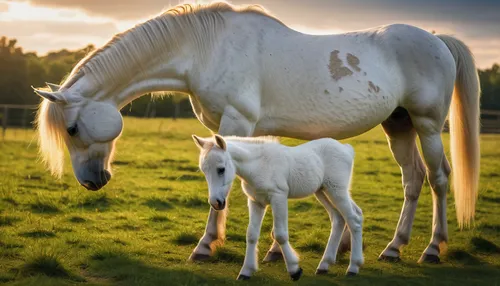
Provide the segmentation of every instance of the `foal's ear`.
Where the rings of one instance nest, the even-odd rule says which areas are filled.
[[[225,151],[226,149],[226,143],[223,137],[217,134],[215,134],[214,137],[215,137],[215,141],[217,146],[218,147],[223,150]]]
[[[198,148],[203,149],[205,145],[207,142],[208,141],[204,139],[197,136],[193,134],[192,137],[195,143],[198,147]]]

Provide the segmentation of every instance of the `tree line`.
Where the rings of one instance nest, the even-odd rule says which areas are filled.
[[[68,74],[78,61],[95,48],[92,44],[75,51],[71,51],[64,49],[55,52],[51,52],[44,56],[40,56],[32,52],[25,53],[22,48],[18,46],[16,40],[4,37],[0,39],[0,104],[38,104],[40,100],[31,90],[31,86],[42,87],[47,82],[59,83]],[[125,115],[145,117],[192,117],[193,114],[187,97],[173,96],[151,100],[151,96],[145,96],[135,100],[132,104],[125,107],[122,111]],[[481,99],[481,108],[489,110],[500,110],[500,68],[497,63],[490,68],[478,71],[481,83],[482,94]]]

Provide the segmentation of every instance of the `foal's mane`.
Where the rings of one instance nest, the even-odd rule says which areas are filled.
[[[85,74],[100,87],[110,82],[119,83],[125,79],[146,70],[149,64],[157,55],[162,54],[168,58],[168,55],[177,52],[181,47],[183,41],[187,40],[196,45],[201,58],[207,58],[207,54],[215,41],[219,32],[224,28],[225,20],[223,13],[229,12],[244,13],[251,13],[271,18],[284,25],[281,21],[272,16],[259,5],[236,7],[224,2],[218,2],[207,5],[195,4],[185,4],[174,7],[151,19],[115,36],[102,47],[90,53],[76,65],[68,77],[61,85],[67,89]],[[63,170],[64,148],[64,142],[68,140],[62,106],[44,99],[37,112],[36,125],[39,135],[38,139],[41,156],[53,175],[60,176]]]
[[[226,141],[231,142],[239,142],[253,144],[262,144],[275,143],[279,143],[279,139],[278,137],[270,136],[248,137],[230,136],[225,136],[223,137]]]

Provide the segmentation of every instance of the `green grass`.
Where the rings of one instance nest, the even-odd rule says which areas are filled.
[[[89,192],[80,187],[74,178],[69,163],[62,180],[54,180],[38,161],[34,133],[21,130],[8,130],[6,141],[0,141],[0,282],[16,285],[239,285],[282,285],[291,284],[283,262],[263,264],[248,284],[234,281],[243,262],[245,250],[245,236],[248,217],[245,198],[237,181],[231,193],[226,244],[206,263],[191,263],[186,261],[204,230],[208,209],[206,183],[197,166],[198,153],[190,134],[209,135],[208,131],[196,120],[138,119],[126,118],[124,134],[118,143],[113,180],[100,192]],[[356,161],[352,192],[354,199],[363,210],[365,217],[364,224],[365,264],[359,277],[351,278],[344,277],[348,262],[348,255],[340,256],[338,264],[331,267],[331,274],[320,277],[313,276],[331,229],[327,214],[314,198],[290,202],[290,241],[300,255],[304,274],[298,285],[444,285],[498,285],[500,274],[500,135],[485,135],[481,137],[482,161],[480,193],[474,227],[461,232],[457,227],[452,192],[448,199],[449,245],[440,265],[420,265],[416,262],[430,239],[432,212],[430,188],[425,184],[419,202],[410,244],[402,250],[402,262],[394,264],[377,261],[377,257],[391,239],[396,226],[403,200],[399,169],[390,154],[382,130],[378,127],[364,135],[348,140],[356,149]],[[270,244],[271,216],[269,212],[264,221],[258,257],[263,258]],[[293,145],[301,142],[283,138],[282,143]],[[443,137],[447,151],[449,139],[446,133]]]

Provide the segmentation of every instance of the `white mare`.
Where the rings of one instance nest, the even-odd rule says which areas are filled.
[[[330,137],[338,139],[359,135],[380,124],[384,127],[394,157],[401,168],[405,197],[401,215],[393,239],[382,253],[380,258],[399,259],[400,248],[408,243],[418,199],[426,173],[433,191],[433,216],[431,241],[421,257],[423,261],[438,262],[439,244],[448,241],[446,202],[450,167],[444,155],[441,132],[451,104],[450,127],[456,213],[460,226],[469,225],[474,215],[479,175],[479,91],[478,78],[473,58],[465,44],[450,36],[434,35],[413,26],[397,24],[342,34],[321,36],[305,34],[292,30],[257,6],[236,8],[223,2],[205,6],[178,6],[121,34],[80,62],[61,86],[51,86],[52,91],[36,90],[44,99],[37,117],[41,153],[54,174],[61,174],[65,145],[69,151],[75,176],[82,185],[91,190],[101,189],[111,178],[111,161],[115,143],[122,130],[122,120],[119,110],[134,99],[146,93],[164,91],[182,92],[188,95],[198,119],[209,129],[222,135],[254,136],[271,135],[308,139]],[[190,258],[203,259],[212,254],[214,246],[225,239],[226,211],[216,212],[211,208],[205,232]],[[280,250],[278,243],[274,242],[266,259],[273,259]],[[417,134],[422,146],[423,162],[416,146]]]
[[[303,270],[299,267],[299,259],[289,242],[288,225],[288,199],[300,199],[314,194],[327,211],[332,223],[330,237],[322,259],[317,269],[316,274],[327,274],[329,265],[335,263],[342,232],[346,224],[350,230],[352,250],[347,275],[357,275],[363,262],[362,241],[362,211],[352,200],[349,191],[354,161],[354,150],[350,145],[341,143],[333,139],[317,139],[295,147],[284,146],[271,139],[214,136],[214,138],[206,139],[193,135],[193,139],[200,150],[199,165],[207,180],[209,192],[209,202],[216,211],[223,210],[234,179],[238,176],[242,182],[241,186],[248,199],[249,219],[246,240],[247,244],[244,263],[237,280],[247,280],[258,269],[257,256],[257,244],[263,219],[268,205],[272,208],[274,237],[278,243],[283,254],[288,272],[293,280],[299,280]]]

